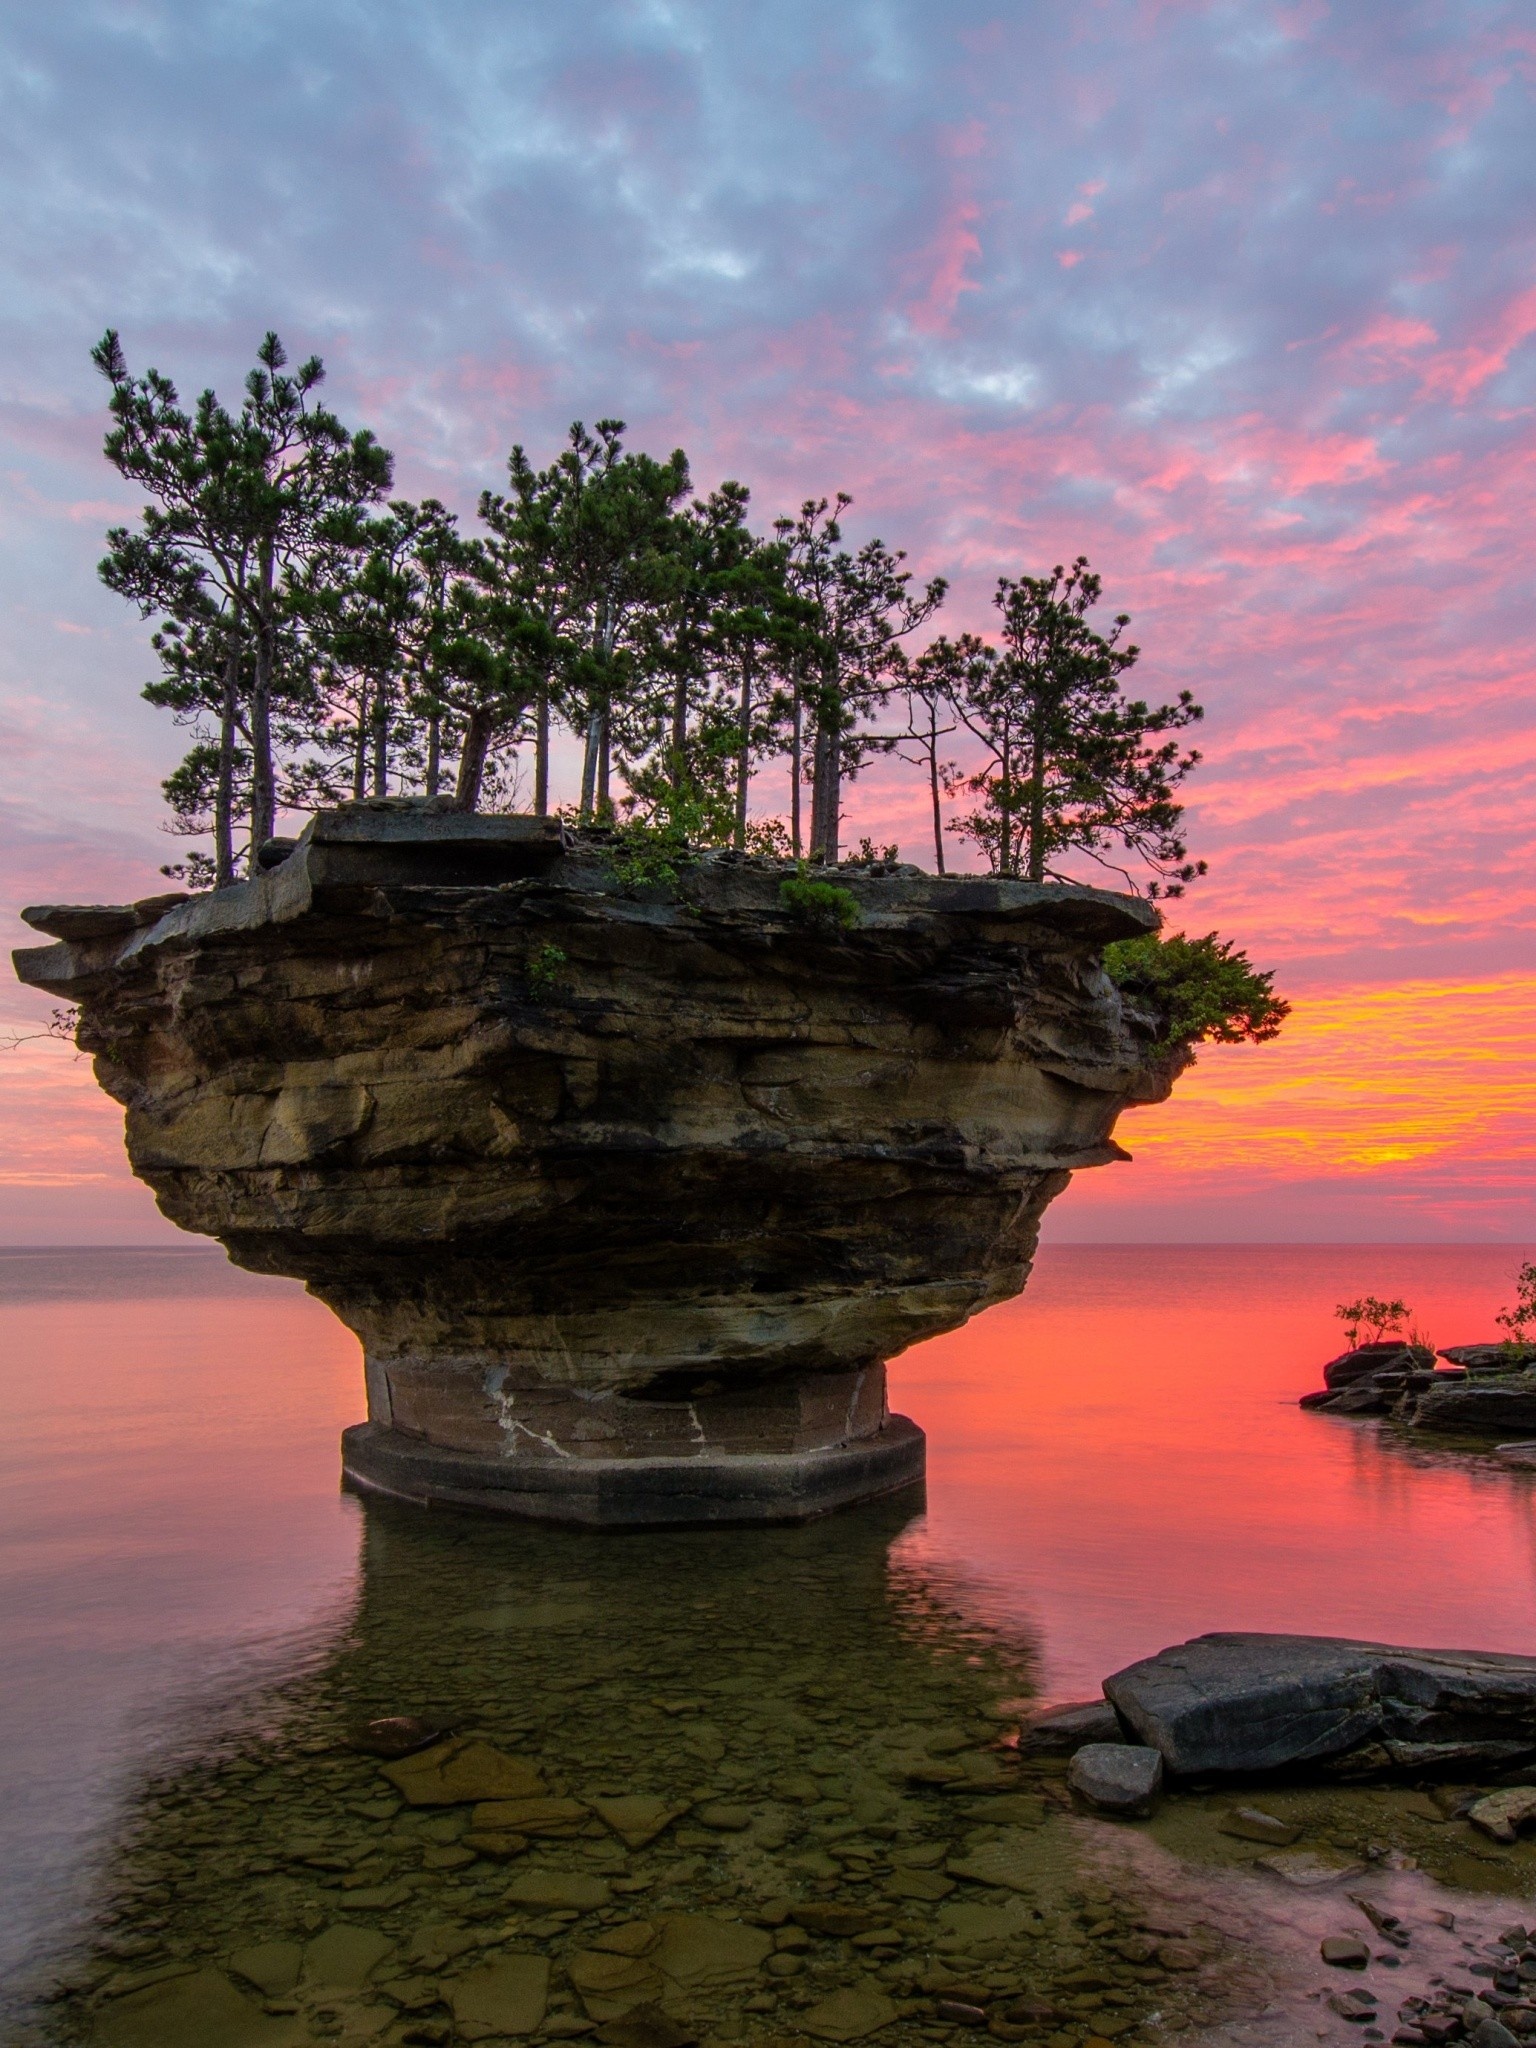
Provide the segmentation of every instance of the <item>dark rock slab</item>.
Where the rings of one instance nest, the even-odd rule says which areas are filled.
[[[1437,1354],[1453,1365],[1475,1371],[1507,1372],[1524,1370],[1536,1363],[1536,1346],[1498,1343],[1485,1343],[1447,1347]]]
[[[1326,1637],[1225,1633],[1202,1636],[1126,1668],[1105,1681],[1105,1695],[1142,1742],[1159,1749],[1169,1773],[1180,1778],[1239,1778],[1280,1772],[1361,1775],[1509,1766],[1536,1755],[1536,1658],[1405,1648]]]
[[[1427,1351],[1398,1341],[1386,1341],[1358,1346],[1329,1361],[1322,1370],[1327,1389],[1337,1390],[1391,1367],[1406,1371],[1431,1365],[1433,1355]]]
[[[1439,1385],[1442,1375],[1418,1397],[1411,1417],[1414,1428],[1428,1432],[1498,1437],[1520,1432],[1536,1432],[1536,1372],[1530,1371],[1483,1380],[1468,1378]]]
[[[1103,1698],[1093,1701],[1069,1703],[1045,1710],[1023,1726],[1020,1735],[1020,1750],[1040,1754],[1070,1754],[1085,1744],[1124,1743],[1125,1735],[1114,1710]]]

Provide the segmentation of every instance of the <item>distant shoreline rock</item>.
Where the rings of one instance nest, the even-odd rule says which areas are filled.
[[[1496,1437],[1513,1432],[1536,1432],[1536,1346],[1487,1343],[1447,1347],[1437,1353],[1404,1343],[1382,1342],[1356,1347],[1329,1361],[1323,1369],[1324,1388],[1302,1396],[1297,1405],[1306,1410],[1356,1416],[1381,1415],[1426,1434]]]

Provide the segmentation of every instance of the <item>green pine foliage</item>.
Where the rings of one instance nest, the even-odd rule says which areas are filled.
[[[779,893],[781,903],[792,915],[812,928],[825,933],[845,932],[856,928],[861,920],[857,900],[847,889],[823,880],[809,878],[804,872],[781,882]]]
[[[1199,938],[1151,934],[1110,944],[1104,951],[1104,965],[1114,983],[1139,1006],[1159,1017],[1159,1042],[1188,1049],[1203,1041],[1230,1044],[1265,1042],[1276,1037],[1292,1006],[1273,992],[1274,973],[1256,969],[1242,950],[1211,932]]]

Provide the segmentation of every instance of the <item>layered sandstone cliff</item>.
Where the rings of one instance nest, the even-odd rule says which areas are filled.
[[[665,888],[626,887],[600,843],[574,844],[554,821],[470,816],[399,800],[320,813],[290,856],[263,877],[211,895],[118,908],[46,908],[26,916],[61,943],[17,954],[21,978],[78,1005],[100,1083],[125,1106],[130,1161],[177,1225],[218,1238],[242,1267],[299,1277],[362,1338],[374,1435],[518,1473],[632,1463],[787,1456],[889,1442],[883,1362],[1023,1287],[1043,1210],[1075,1169],[1122,1157],[1111,1136],[1121,1109],[1166,1095],[1176,1069],[1102,971],[1101,946],[1156,922],[1143,902],[1086,888],[929,876],[909,868],[838,871],[860,914],[849,932],[811,924],[782,898],[784,867],[729,855],[705,855]]]

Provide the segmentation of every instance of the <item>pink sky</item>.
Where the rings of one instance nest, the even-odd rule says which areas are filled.
[[[1531,537],[1536,528],[1536,160],[1529,147],[1535,38],[1516,7],[1108,0],[1069,11],[975,7],[597,6],[568,21],[526,4],[353,12],[281,2],[238,30],[212,6],[143,3],[18,17],[4,31],[18,88],[0,240],[8,268],[0,535],[0,832],[5,904],[147,894],[174,845],[159,832],[158,787],[185,738],[135,696],[150,671],[145,629],[93,576],[104,527],[133,503],[100,459],[101,399],[85,351],[111,321],[135,362],[232,393],[263,327],[327,358],[333,403],[397,450],[400,487],[470,509],[515,438],[546,455],[571,417],[623,413],[637,446],[687,446],[700,484],[740,475],[765,520],[810,493],[853,491],[855,537],[877,531],[955,585],[942,624],[985,630],[993,579],[1088,553],[1145,651],[1138,688],[1206,703],[1190,839],[1212,866],[1180,920],[1238,938],[1297,1005],[1278,1045],[1205,1055],[1170,1105],[1126,1120],[1134,1164],[1083,1176],[1051,1217],[1057,1234],[1108,1237],[1531,1238],[1536,788]],[[33,1043],[0,1060],[0,1241],[145,1239],[165,1229],[122,1165],[117,1113],[65,1050]],[[918,783],[885,764],[854,786],[848,827],[930,860]],[[12,988],[0,1017],[19,1030],[47,1005]]]

